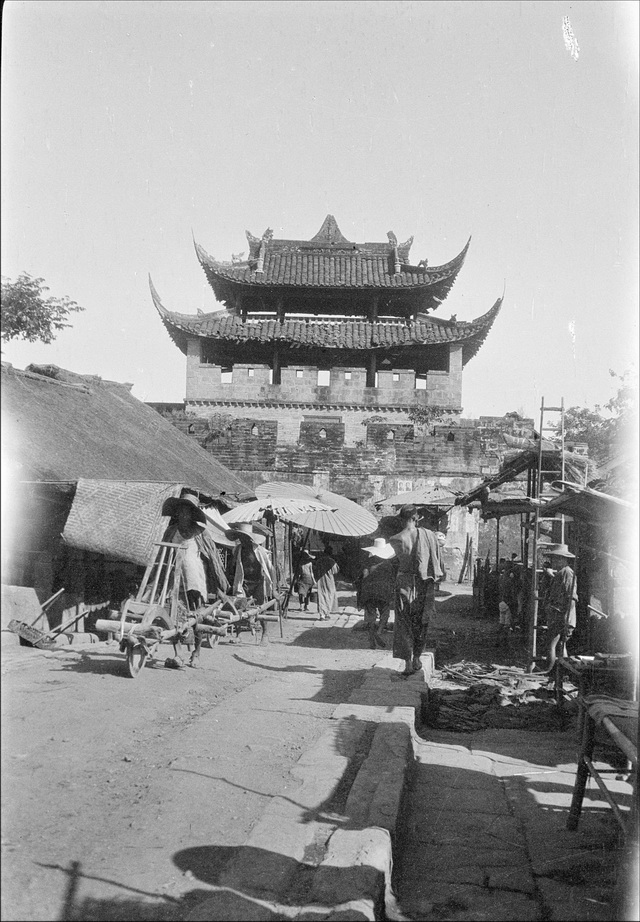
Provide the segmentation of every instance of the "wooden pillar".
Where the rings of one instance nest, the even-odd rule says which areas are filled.
[[[371,311],[371,320],[375,322],[378,318],[379,304],[379,296],[375,295],[372,300]]]
[[[281,384],[281,370],[279,352],[278,345],[274,343],[273,352],[273,384]]]
[[[370,354],[368,361],[366,385],[368,387],[375,387],[375,382],[377,366],[377,355],[373,350]]]
[[[277,301],[276,306],[276,318],[278,322],[284,322],[285,318],[284,300],[282,296],[280,296]]]

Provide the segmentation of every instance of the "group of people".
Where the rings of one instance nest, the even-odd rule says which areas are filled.
[[[554,667],[560,648],[563,656],[567,655],[567,643],[575,630],[577,618],[576,605],[578,598],[576,575],[571,565],[574,557],[565,543],[544,545],[545,556],[539,572],[538,589],[538,624],[547,628],[546,660],[546,671],[550,672]],[[526,605],[523,567],[516,554],[512,554],[511,560],[501,559],[498,576],[499,604],[499,626],[498,631],[499,643],[507,642],[510,631],[524,619]]]
[[[412,675],[421,668],[421,655],[425,648],[430,619],[435,607],[436,586],[445,576],[441,542],[435,532],[418,526],[420,516],[415,505],[405,505],[399,511],[400,530],[386,540],[380,536],[369,546],[362,549],[363,558],[355,580],[357,608],[364,610],[364,627],[367,632],[371,648],[387,648],[384,636],[393,606],[395,614],[393,633],[393,656],[404,661],[404,676]],[[324,554],[314,559],[307,550],[301,554],[295,586],[301,609],[308,610],[311,594],[317,586],[319,620],[325,619],[335,605],[335,585],[334,576],[338,569],[330,548],[326,546]],[[323,586],[323,580],[328,581],[329,587]]]
[[[301,610],[308,611],[314,591],[317,596],[318,620],[328,620],[331,612],[337,609],[337,594],[335,576],[338,572],[339,568],[330,545],[325,545],[323,552],[317,555],[312,555],[306,548],[299,552],[297,574],[294,584],[294,589],[298,596]]]
[[[420,516],[416,506],[406,504],[399,511],[400,530],[386,540],[380,537],[362,551],[365,556],[356,579],[357,605],[364,610],[364,624],[371,648],[386,647],[384,636],[393,606],[395,614],[393,633],[393,656],[404,661],[404,676],[412,675],[422,667],[420,657],[425,648],[430,620],[434,611],[437,585],[445,576],[441,542],[435,532],[419,526]],[[264,546],[266,538],[249,523],[241,523],[226,530],[226,538],[236,542],[227,569],[223,566],[219,551],[206,529],[207,519],[195,494],[187,493],[164,502],[162,513],[171,520],[162,540],[183,545],[182,576],[190,610],[196,610],[212,601],[240,596],[251,597],[259,606],[276,597],[277,589],[273,564]],[[548,623],[548,669],[554,667],[560,642],[566,656],[566,644],[575,628],[577,595],[576,576],[570,565],[573,556],[563,543],[546,547],[549,566],[544,568],[540,583],[540,612]],[[301,552],[294,586],[302,609],[307,610],[313,591],[317,592],[318,620],[326,620],[337,607],[335,576],[339,568],[328,543],[320,554],[314,555],[305,550]],[[500,624],[502,632],[510,629],[514,611],[521,608],[515,562],[509,568],[505,566],[501,589]],[[197,642],[189,664],[196,665],[200,647]]]
[[[223,565],[219,549],[206,528],[207,519],[196,494],[185,493],[181,496],[169,498],[163,504],[162,515],[169,517],[170,522],[163,536],[163,542],[180,545],[182,549],[181,578],[184,584],[189,612],[194,612],[212,602],[240,597],[252,598],[258,606],[275,597],[277,587],[274,568],[270,557],[264,546],[266,539],[248,523],[240,523],[225,530],[225,539],[235,542],[226,570]],[[183,640],[189,648],[194,647],[188,664],[193,667],[198,665],[201,642],[199,634],[189,630]]]

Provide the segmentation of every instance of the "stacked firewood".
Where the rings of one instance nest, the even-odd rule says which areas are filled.
[[[522,669],[463,661],[440,669],[444,678],[466,687],[450,688],[430,688],[423,697],[422,720],[427,726],[440,729],[463,731],[472,731],[489,728],[505,728],[539,730],[554,730],[560,727],[560,718],[555,701],[554,690],[538,676],[526,674]]]

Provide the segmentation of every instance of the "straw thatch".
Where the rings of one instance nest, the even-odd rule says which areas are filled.
[[[78,483],[75,495],[62,537],[69,546],[144,566],[153,558],[154,542],[160,541],[169,520],[160,513],[165,499],[180,495],[182,484],[171,484],[86,480],[80,479]]]
[[[6,472],[19,481],[75,482],[84,479],[182,483],[212,498],[226,493],[240,501],[255,497],[251,488],[191,439],[130,393],[130,386],[93,377],[76,375],[53,366],[30,366],[24,371],[2,364],[2,403],[3,459]]]

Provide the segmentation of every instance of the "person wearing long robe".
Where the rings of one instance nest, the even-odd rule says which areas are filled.
[[[206,529],[206,519],[197,496],[186,492],[180,497],[169,498],[163,503],[162,514],[170,517],[171,521],[163,536],[163,542],[181,545],[182,553],[182,562],[179,576],[185,588],[189,611],[194,612],[206,605],[209,598],[224,598],[230,587],[215,543]],[[190,627],[184,633],[182,641],[191,652],[189,665],[195,668],[199,659],[202,635]],[[182,662],[176,654],[176,663]]]
[[[405,661],[404,677],[410,676],[423,667],[420,657],[425,648],[430,619],[434,611],[436,585],[445,575],[441,546],[434,531],[416,527],[420,517],[415,506],[407,505],[401,508],[399,517],[403,525],[402,530],[388,539],[395,553],[397,560],[394,632],[393,639],[393,656]]]
[[[323,553],[317,556],[313,563],[313,572],[317,583],[318,601],[318,620],[328,620],[330,613],[338,609],[338,601],[335,580],[335,575],[339,569],[337,564],[332,555],[332,550],[331,546],[326,546]]]
[[[232,562],[233,584],[233,596],[238,595],[253,598],[258,605],[262,605],[274,597],[276,579],[275,572],[270,556],[263,546],[265,539],[262,535],[255,533],[249,523],[239,523],[225,533],[228,539],[240,541],[234,551]]]

